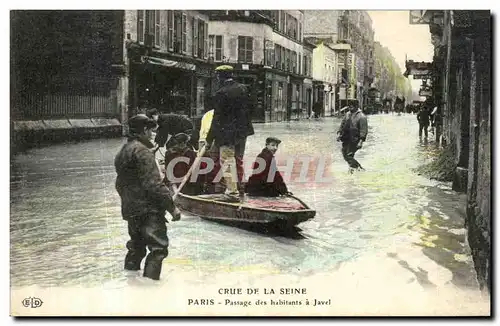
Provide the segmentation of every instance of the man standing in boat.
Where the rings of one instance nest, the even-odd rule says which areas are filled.
[[[214,111],[211,126],[206,139],[209,144],[213,142],[212,146],[219,149],[221,169],[227,186],[226,193],[226,200],[235,202],[240,200],[239,195],[244,193],[240,182],[243,178],[243,159],[247,137],[254,134],[253,126],[251,120],[251,116],[249,98],[248,92],[245,86],[235,81],[232,75],[233,67],[228,65],[223,65],[216,68],[216,75],[221,87],[216,91],[213,97],[213,101]]]
[[[349,111],[342,120],[340,127],[337,133],[338,137],[337,140],[342,142],[342,153],[345,160],[349,166],[349,173],[353,173],[356,170],[364,170],[360,163],[353,157],[356,151],[362,148],[363,143],[366,139],[368,129],[367,118],[359,107],[357,100],[349,100]]]
[[[128,252],[125,258],[124,269],[135,271],[140,270],[141,263],[146,254],[146,246],[150,251],[145,262],[143,276],[155,280],[159,280],[163,261],[167,257],[169,242],[167,233],[165,214],[167,210],[172,216],[174,221],[179,220],[181,216],[179,211],[175,206],[168,188],[163,182],[154,154],[150,149],[154,147],[150,140],[153,130],[156,126],[156,122],[144,115],[136,115],[128,120],[129,131],[128,140],[116,156],[114,162],[117,175],[115,186],[121,200],[121,211],[123,219],[128,222],[128,231],[130,238],[126,245]]]

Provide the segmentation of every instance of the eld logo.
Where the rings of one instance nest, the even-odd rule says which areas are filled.
[[[41,299],[32,297],[28,297],[30,298],[25,298],[22,302],[23,306],[27,308],[37,308],[42,306],[43,302]]]

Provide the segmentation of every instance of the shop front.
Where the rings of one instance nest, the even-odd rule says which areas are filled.
[[[162,113],[172,113],[184,115],[192,118],[201,117],[204,112],[212,89],[211,84],[213,66],[208,63],[192,58],[152,51],[142,48],[135,47],[129,49],[129,78],[128,115],[130,116],[146,109],[155,108]]]

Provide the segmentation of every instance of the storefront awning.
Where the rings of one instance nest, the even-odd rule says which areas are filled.
[[[143,56],[142,55],[141,60],[143,63],[161,66],[186,70],[190,70],[192,71],[196,70],[196,66],[193,64],[164,59],[153,57],[147,56]]]

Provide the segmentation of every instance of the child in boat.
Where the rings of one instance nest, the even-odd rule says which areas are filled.
[[[266,139],[266,146],[257,157],[263,159],[265,162],[265,167],[263,171],[251,176],[245,186],[245,192],[251,196],[276,197],[286,195],[291,195],[291,193],[289,192],[281,174],[277,169],[276,165],[275,154],[281,141],[273,136]],[[270,171],[275,174],[271,182],[268,182],[268,178]],[[253,169],[255,170],[261,160],[256,160],[253,165]]]
[[[190,138],[186,133],[179,133],[171,138],[169,141],[169,147],[165,154],[165,182],[169,185],[174,185],[179,188],[181,181],[170,179],[172,176],[177,179],[182,179],[188,172],[197,157],[197,153],[188,145]],[[191,177],[190,177],[181,191],[183,194],[192,195],[198,195],[202,193],[203,187],[203,183],[198,180],[191,182]],[[175,159],[180,157],[187,158],[188,163],[182,161],[172,162]],[[169,174],[168,169],[172,169]]]

